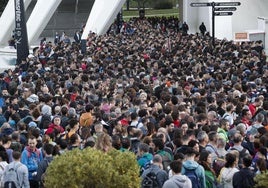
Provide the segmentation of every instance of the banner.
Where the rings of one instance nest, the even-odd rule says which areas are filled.
[[[17,53],[17,62],[18,64],[21,63],[21,60],[28,58],[29,52],[28,38],[26,25],[25,14],[24,4],[23,0],[13,0],[15,1],[14,6],[15,4],[15,34]]]

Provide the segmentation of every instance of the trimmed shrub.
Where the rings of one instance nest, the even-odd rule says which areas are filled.
[[[172,9],[173,7],[173,3],[170,1],[161,1],[163,0],[156,2],[154,6],[154,9]]]
[[[267,188],[268,186],[268,172],[266,171],[265,173],[257,174],[254,179],[254,180],[256,183],[254,187],[255,188]]]
[[[113,188],[139,188],[140,186],[139,167],[137,163],[136,158],[134,154],[130,152],[121,152],[117,150],[112,150],[107,153],[91,148],[86,149],[82,150],[77,149],[67,152],[62,155],[55,158],[50,164],[46,172],[45,179],[45,187],[62,188],[62,187],[77,188],[104,188],[108,187]]]

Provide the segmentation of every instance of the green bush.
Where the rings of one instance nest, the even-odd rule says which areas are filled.
[[[154,6],[154,9],[172,9],[173,7],[173,3],[170,1],[165,1],[161,0],[161,1],[156,2]]]
[[[254,180],[256,183],[254,187],[257,188],[267,188],[268,186],[268,172],[266,171],[265,173],[259,174],[255,176]]]
[[[105,187],[114,188],[140,188],[139,168],[134,154],[129,152],[121,152],[116,150],[112,150],[107,153],[91,148],[88,148],[84,150],[78,150],[78,149],[67,152],[64,154],[55,158],[51,163],[48,168],[46,172],[45,181],[45,187],[50,188],[60,188],[64,187],[73,188],[107,188]]]

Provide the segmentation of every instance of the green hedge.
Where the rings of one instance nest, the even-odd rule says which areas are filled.
[[[137,164],[136,158],[134,154],[129,152],[122,152],[115,150],[113,150],[107,153],[104,153],[95,149],[89,148],[83,150],[75,149],[55,158],[50,164],[47,170],[45,178],[45,187],[50,188],[61,188],[65,187],[72,188],[105,188],[107,187],[112,188],[140,188],[139,168]]]

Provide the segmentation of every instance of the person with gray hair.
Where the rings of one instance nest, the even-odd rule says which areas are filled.
[[[224,138],[220,137],[218,138],[217,139],[217,150],[219,157],[223,157],[228,153],[225,148],[226,146],[226,142]]]
[[[242,158],[246,155],[250,154],[249,151],[249,150],[242,146],[243,139],[244,139],[242,135],[239,133],[235,133],[233,139],[233,146],[229,148],[228,152],[230,152],[232,150],[237,150],[239,153],[239,163],[241,166],[242,162]]]
[[[142,174],[142,176],[141,176],[143,180],[145,179],[146,175],[150,173],[151,172],[155,173],[156,175],[156,176],[158,187],[156,187],[156,188],[160,187],[158,188],[162,187],[165,182],[168,178],[168,175],[166,171],[164,169],[163,171],[162,158],[160,155],[156,154],[153,158],[153,164],[149,167],[151,168],[146,169]]]
[[[95,134],[94,132],[93,137],[95,140],[96,140],[99,135],[103,133],[103,126],[100,122],[96,122],[94,125]]]
[[[216,112],[214,111],[209,111],[207,114],[208,119],[208,123],[209,125],[213,125],[218,122],[218,116]]]
[[[73,118],[77,118],[77,116],[75,108],[71,107],[72,108],[69,108],[68,112],[68,116],[70,119]]]
[[[264,115],[262,113],[258,113],[255,118],[255,121],[252,126],[249,126],[246,132],[248,132],[246,133],[254,136],[256,136],[258,133],[258,128],[263,127],[263,124],[262,124],[264,120]]]
[[[246,131],[247,129],[245,124],[244,123],[240,123],[236,126],[236,130],[239,131],[240,134],[244,137],[246,133]]]
[[[211,153],[212,157],[212,161],[215,161],[213,160],[217,159],[218,155],[217,148],[217,141],[218,135],[216,131],[210,131],[208,134],[209,139],[209,143],[206,145],[205,149]]]
[[[201,151],[205,149],[206,145],[207,145],[209,140],[208,137],[207,133],[204,131],[200,131],[197,135],[197,139],[199,142],[199,151]]]

